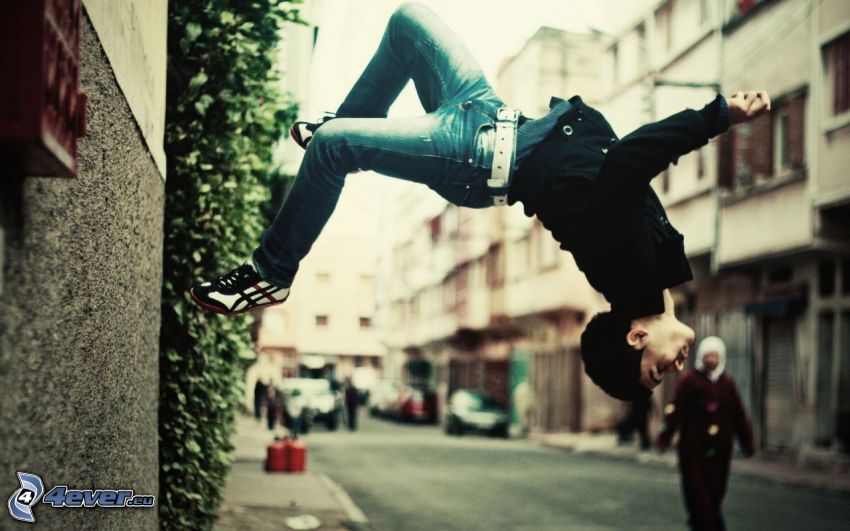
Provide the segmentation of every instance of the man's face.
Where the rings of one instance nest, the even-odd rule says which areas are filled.
[[[637,349],[643,348],[644,352],[641,361],[641,372],[640,383],[649,389],[653,389],[660,384],[665,373],[678,372],[682,370],[695,336],[694,331],[675,317],[673,300],[669,293],[664,291],[665,312],[662,314],[634,320],[626,340]]]

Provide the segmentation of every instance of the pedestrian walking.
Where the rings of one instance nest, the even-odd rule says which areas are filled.
[[[267,390],[266,384],[259,379],[255,382],[254,391],[254,414],[255,418],[259,423],[261,420],[263,403],[266,396]]]
[[[274,430],[279,416],[281,412],[280,401],[280,396],[274,385],[269,385],[266,390],[267,426],[269,430]]]
[[[700,110],[687,110],[642,127],[619,139],[603,115],[575,95],[568,100],[552,97],[548,114],[533,120],[499,98],[464,45],[429,8],[407,2],[393,13],[374,56],[335,114],[312,123],[296,122],[290,134],[306,152],[291,190],[250,257],[242,265],[221,276],[191,288],[191,298],[207,310],[231,316],[281,303],[288,298],[301,259],[307,254],[335,208],[347,175],[365,169],[426,185],[455,205],[474,209],[521,202],[528,217],[536,215],[564,249],[570,251],[590,282],[612,304],[612,310],[595,316],[581,338],[586,373],[610,395],[627,401],[659,385],[663,372],[680,370],[694,333],[676,318],[668,289],[692,279],[681,236],[670,223],[649,182],[682,155],[704,146],[713,135],[770,110],[768,94],[760,91],[735,92],[728,100],[720,95]],[[426,114],[418,118],[387,119],[388,109],[411,78]]]
[[[682,490],[691,529],[698,531],[726,530],[721,508],[726,491],[733,448],[733,439],[737,436],[744,456],[750,456],[754,453],[752,429],[744,409],[734,379],[724,372],[726,352],[725,344],[720,338],[712,336],[702,340],[697,351],[695,369],[685,374],[677,381],[672,401],[665,408],[664,426],[658,437],[657,446],[663,452],[669,447],[674,433],[679,430],[678,456]]]
[[[344,391],[344,401],[346,409],[348,427],[349,431],[356,431],[357,427],[357,416],[359,404],[359,393],[356,387],[353,385],[351,377],[346,377]]]

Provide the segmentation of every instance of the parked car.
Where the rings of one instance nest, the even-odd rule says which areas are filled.
[[[390,380],[382,380],[374,385],[368,399],[368,410],[371,416],[388,417],[392,415],[399,395],[400,387],[398,383]]]
[[[282,387],[285,396],[292,396],[294,390],[298,389],[305,408],[303,430],[306,434],[318,422],[324,423],[329,430],[336,430],[339,426],[340,419],[342,414],[342,404],[340,396],[332,390],[330,383],[327,379],[298,378],[288,378],[283,380]]]
[[[445,430],[447,434],[462,435],[468,432],[481,432],[500,437],[509,437],[509,419],[506,407],[491,397],[477,391],[462,389],[453,393],[449,400]]]
[[[438,423],[437,406],[437,395],[434,390],[424,386],[410,385],[405,385],[401,387],[396,404],[395,417],[400,420],[406,422],[419,422]]]

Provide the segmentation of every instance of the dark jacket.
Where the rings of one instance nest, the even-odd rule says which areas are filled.
[[[614,310],[635,318],[664,312],[662,291],[692,279],[692,274],[684,251],[682,235],[671,225],[657,196],[649,184],[652,179],[683,155],[706,144],[708,139],[728,128],[728,109],[721,95],[700,111],[686,110],[660,121],[645,125],[619,140],[603,115],[576,97],[571,98],[572,108],[559,118],[556,126],[525,160],[514,176],[509,195],[509,204],[522,201],[526,215],[536,216],[561,244],[561,248],[571,252],[592,286],[606,297]],[[553,98],[552,107],[560,100]]]

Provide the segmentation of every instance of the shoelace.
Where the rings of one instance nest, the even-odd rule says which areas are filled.
[[[253,270],[250,265],[245,264],[227,274],[220,277],[212,282],[212,286],[218,290],[229,289],[236,285],[238,281],[244,278],[248,278]]]

